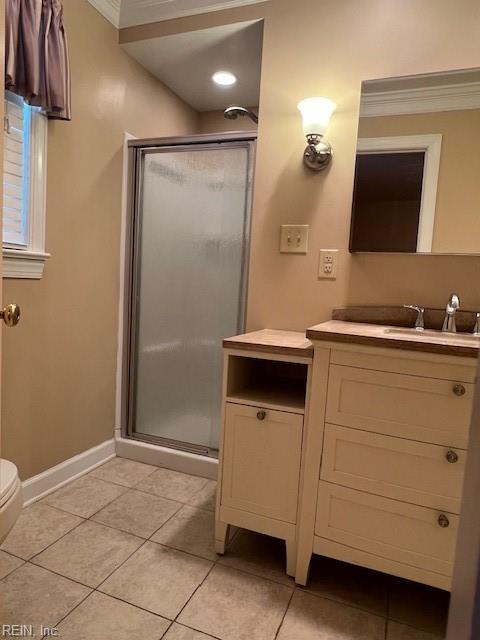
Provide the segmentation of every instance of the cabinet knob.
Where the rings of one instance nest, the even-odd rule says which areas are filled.
[[[264,420],[266,416],[266,412],[263,410],[261,410],[257,412],[256,416],[258,420],[262,421]]]
[[[460,384],[455,384],[453,387],[453,392],[455,395],[460,397],[461,396],[465,395],[466,391],[464,385]]]
[[[447,528],[449,526],[450,522],[448,518],[445,514],[440,514],[438,518],[438,522],[439,526],[443,528]]]
[[[452,450],[448,450],[446,454],[446,459],[448,462],[449,463],[453,464],[457,462],[458,462],[458,454],[454,451]]]

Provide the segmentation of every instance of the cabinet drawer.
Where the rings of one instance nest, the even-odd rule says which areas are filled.
[[[281,520],[292,523],[296,523],[303,424],[303,416],[291,413],[227,403],[225,417],[223,454],[222,493],[221,501],[222,505]],[[266,414],[263,418],[261,410]]]
[[[467,383],[361,369],[339,365],[330,365],[327,405],[327,421],[331,423],[404,438],[466,449],[468,445],[468,437],[474,384]]]
[[[321,475],[321,479],[340,485],[415,504],[460,514],[462,487],[466,454],[463,450],[423,443],[327,424],[325,430]]]
[[[315,532],[318,536],[391,560],[448,576],[452,576],[458,520],[458,516],[400,502],[320,481],[319,485],[316,526]],[[438,523],[440,519],[449,526],[443,527]]]

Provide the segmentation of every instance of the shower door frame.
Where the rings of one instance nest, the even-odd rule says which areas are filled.
[[[128,158],[125,263],[123,326],[123,341],[121,411],[121,437],[214,458],[218,457],[217,451],[208,447],[149,434],[136,434],[135,429],[136,401],[136,360],[138,340],[139,276],[140,271],[139,266],[141,230],[141,218],[144,156],[148,153],[177,152],[190,151],[194,148],[208,149],[241,148],[247,149],[247,190],[244,215],[243,255],[241,271],[241,289],[238,322],[238,332],[244,331],[247,301],[252,199],[257,132],[240,132],[220,134],[203,134],[184,137],[176,137],[128,140]]]

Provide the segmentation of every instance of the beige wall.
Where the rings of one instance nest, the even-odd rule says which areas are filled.
[[[204,134],[213,133],[222,133],[234,131],[256,131],[258,126],[247,117],[236,118],[238,120],[229,120],[225,118],[222,111],[210,111],[208,112],[200,112],[198,115],[198,133]],[[258,107],[250,107],[249,109],[258,114]]]
[[[479,213],[480,191],[480,110],[474,109],[381,117],[361,118],[359,125],[359,137],[380,137],[431,134],[442,134],[442,148],[437,193],[437,197],[432,251],[439,253],[480,253],[480,217]]]
[[[248,328],[275,327],[300,330],[329,317],[333,306],[356,303],[421,303],[427,306],[443,306],[451,289],[459,293],[464,308],[480,308],[480,258],[435,256],[349,256],[347,252],[361,80],[480,66],[480,11],[477,0],[405,0],[400,3],[395,0],[272,0],[266,3],[218,14],[213,21],[221,25],[228,17],[240,20],[265,16],[265,27],[248,304]],[[4,454],[19,463],[24,477],[52,465],[111,436],[113,426],[121,157],[121,139],[124,128],[139,136],[189,132],[196,118],[116,48],[114,30],[82,0],[64,0],[73,60],[74,123],[56,123],[51,127],[47,248],[53,253],[41,282],[6,282],[5,299],[19,301],[25,314],[21,326],[5,335],[4,384]],[[327,173],[315,174],[304,169],[301,160],[305,143],[296,105],[304,96],[327,95],[339,104],[328,133],[334,149],[335,159]],[[310,244],[307,256],[278,253],[279,225],[285,223],[310,223]],[[192,24],[212,26],[211,17],[202,16],[128,30],[121,36],[125,39],[191,28]],[[342,250],[337,281],[317,281],[318,251],[322,247]]]
[[[351,255],[347,252],[361,82],[368,79],[480,66],[480,9],[477,0],[463,0],[453,3],[448,0],[362,0],[296,0],[273,0],[268,7],[265,23],[260,104],[260,118],[253,220],[248,312],[248,328],[277,327],[301,330],[330,316],[332,307],[345,304],[399,303],[412,302],[443,308],[451,290],[457,290],[464,308],[480,308],[480,257]],[[326,95],[339,105],[328,132],[335,154],[330,170],[322,175],[304,170],[301,159],[304,143],[296,105],[299,100],[310,95]],[[283,223],[311,224],[308,255],[283,255],[278,252],[279,226]],[[337,248],[342,251],[337,281],[317,280],[319,248]]]
[[[118,46],[116,30],[84,0],[63,0],[70,49],[72,76],[72,123],[50,121],[48,143],[47,232],[46,246],[51,255],[46,265],[43,279],[39,281],[4,280],[4,299],[21,305],[22,319],[17,328],[3,331],[3,372],[2,455],[16,462],[23,478],[29,477],[113,436],[114,419],[119,269],[119,249],[123,131],[140,137],[187,134],[196,132],[196,114],[123,52]]]

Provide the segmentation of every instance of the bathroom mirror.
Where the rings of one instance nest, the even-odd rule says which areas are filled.
[[[480,254],[480,69],[366,81],[362,85],[350,237],[350,252],[465,254]]]

